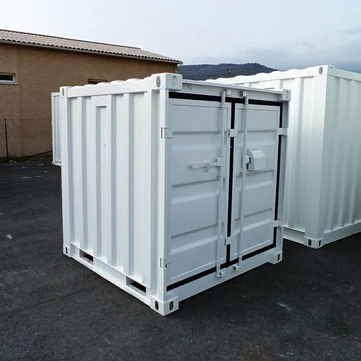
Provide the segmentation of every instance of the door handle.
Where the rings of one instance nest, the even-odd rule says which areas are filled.
[[[222,160],[221,158],[217,158],[215,162],[211,162],[199,163],[193,164],[192,163],[191,168],[194,169],[206,168],[206,171],[210,171],[208,170],[212,167],[221,167],[222,165]]]

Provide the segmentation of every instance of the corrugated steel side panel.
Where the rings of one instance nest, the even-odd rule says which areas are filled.
[[[329,165],[328,171],[324,178],[324,182],[327,189],[326,225],[325,229],[326,233],[357,223],[361,221],[361,130],[361,76],[357,74],[356,80],[331,75],[328,77],[327,106],[325,129],[325,140],[327,143],[327,150],[324,155],[324,162]],[[340,75],[344,75],[341,71]]]
[[[145,90],[141,92],[104,95],[66,97],[62,98],[66,118],[62,124],[63,144],[62,153],[64,244],[71,245],[86,253],[86,258],[92,257],[122,273],[145,287],[150,287],[151,275],[150,266],[151,262],[150,258],[157,247],[157,240],[162,236],[153,229],[157,223],[158,209],[159,205],[155,196],[164,185],[164,180],[159,175],[158,171],[162,156],[158,127],[151,127],[155,123],[159,122],[159,118],[155,117],[159,100],[156,94]],[[89,91],[85,86],[84,90]]]
[[[291,89],[291,101],[289,105],[289,123],[284,213],[285,226],[300,232],[307,238],[315,240],[325,238],[326,243],[360,231],[361,217],[361,160],[360,156],[361,148],[359,139],[361,139],[361,106],[359,99],[361,92],[361,74],[336,69],[329,65],[310,68],[250,76],[242,76],[215,80],[220,83],[235,84],[265,89]],[[304,242],[296,233],[289,233],[299,241]]]
[[[53,164],[60,166],[61,164],[61,131],[60,114],[61,114],[59,106],[59,97],[60,93],[51,93],[52,119],[52,146],[53,160]]]
[[[291,101],[289,105],[289,115],[288,146],[286,162],[285,198],[284,207],[284,226],[303,231],[305,231],[305,227],[306,221],[304,217],[308,213],[307,209],[308,193],[307,186],[310,162],[311,160],[309,156],[314,130],[323,124],[318,124],[319,120],[314,115],[314,105],[313,101],[317,88],[313,77],[279,80],[277,84],[262,82],[259,86],[275,87],[279,89],[287,89],[291,90]]]

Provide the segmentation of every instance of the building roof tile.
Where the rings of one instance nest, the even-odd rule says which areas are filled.
[[[137,58],[180,64],[181,61],[143,50],[139,48],[119,45],[95,42],[66,38],[44,35],[13,31],[0,29],[0,43],[14,43],[39,47],[56,48],[63,50],[75,51],[101,54],[113,56]]]

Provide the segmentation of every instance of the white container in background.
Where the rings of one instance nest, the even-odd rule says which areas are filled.
[[[64,253],[73,258],[145,303],[164,316],[178,309],[180,301],[268,262],[276,263],[282,260],[282,213],[284,178],[285,146],[289,92],[269,91],[183,80],[181,75],[161,74],[140,80],[117,81],[103,84],[61,88],[60,99],[62,126],[61,134]]]
[[[324,65],[305,69],[237,77],[225,79],[209,80],[209,82],[244,85],[256,88],[269,89],[291,89],[292,95],[289,110],[289,124],[284,213],[284,237],[311,247],[316,248],[361,231],[361,74],[341,70],[329,65]]]
[[[59,97],[59,92],[51,93],[51,98],[52,120],[52,142],[53,164],[56,165],[61,166],[61,125],[60,120]]]

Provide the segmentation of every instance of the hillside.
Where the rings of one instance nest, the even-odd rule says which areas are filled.
[[[178,68],[178,73],[182,74],[185,79],[198,80],[203,80],[212,79],[233,77],[239,75],[252,75],[260,73],[269,73],[276,70],[257,63],[238,64],[226,63],[221,64],[210,64],[188,65],[184,65]]]

